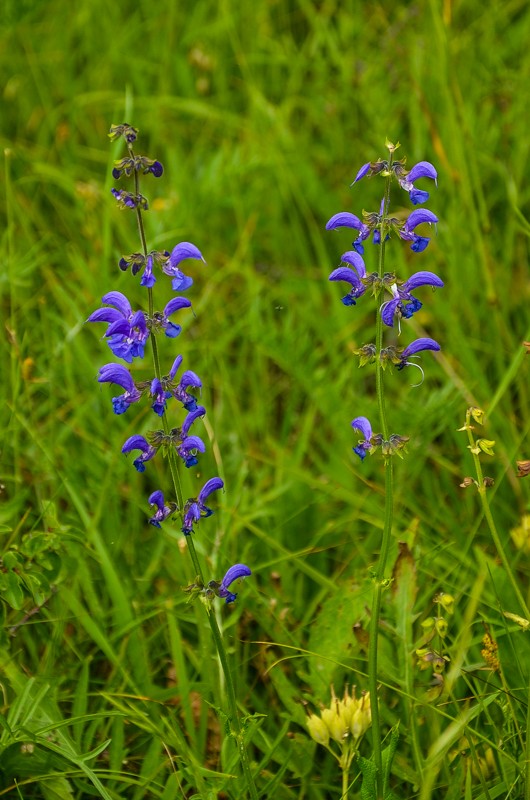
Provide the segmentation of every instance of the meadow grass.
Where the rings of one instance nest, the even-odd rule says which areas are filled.
[[[187,604],[181,588],[195,580],[177,523],[161,532],[147,526],[147,494],[168,479],[161,461],[142,479],[119,451],[127,436],[148,428],[147,411],[113,417],[110,388],[96,383],[97,369],[109,359],[95,327],[83,324],[104,293],[117,288],[140,304],[144,290],[116,268],[119,257],[137,247],[132,216],[118,210],[110,196],[112,160],[123,153],[106,139],[110,124],[127,120],[141,130],[141,150],[164,162],[165,180],[149,184],[148,236],[151,247],[169,250],[180,239],[196,242],[208,262],[194,270],[194,319],[185,322],[185,359],[205,380],[207,454],[198,473],[183,475],[185,498],[210,474],[221,474],[227,487],[213,519],[197,529],[195,545],[217,578],[235,561],[253,569],[234,605],[216,612],[236,673],[240,711],[248,716],[249,745],[262,797],[323,799],[342,796],[335,762],[307,736],[306,710],[329,704],[331,683],[339,694],[345,683],[366,689],[366,632],[383,517],[383,472],[378,460],[354,461],[351,418],[377,415],[371,372],[358,369],[352,350],[373,338],[372,319],[364,307],[344,308],[327,277],[351,242],[350,232],[326,233],[323,225],[335,211],[377,208],[380,190],[374,181],[349,189],[359,165],[384,155],[384,139],[401,140],[409,165],[424,158],[436,164],[440,178],[429,205],[441,221],[425,255],[392,245],[388,266],[405,273],[429,268],[446,283],[408,325],[407,335],[431,335],[443,345],[421,388],[413,389],[407,371],[388,378],[390,427],[411,437],[408,455],[397,465],[392,587],[384,594],[380,642],[381,712],[384,733],[400,722],[400,739],[391,774],[397,797],[462,798],[530,797],[525,775],[530,647],[525,632],[501,613],[524,614],[493,544],[475,489],[458,487],[474,467],[462,427],[469,405],[486,410],[482,436],[497,442],[482,467],[496,482],[487,494],[513,574],[528,604],[529,544],[516,547],[510,535],[528,512],[528,484],[516,478],[515,459],[530,457],[528,369],[522,341],[530,339],[528,260],[528,102],[530,14],[526,3],[374,3],[297,0],[212,3],[5,2],[0,51],[4,83],[0,131],[3,153],[1,310],[2,314],[2,553],[21,547],[27,533],[58,533],[57,553],[35,559],[34,571],[47,569],[52,585],[39,612],[24,617],[40,603],[9,586],[3,593],[0,798],[243,798],[235,753],[224,733],[223,688],[202,608]],[[455,596],[455,612],[448,620],[446,684],[438,698],[412,658],[438,590]],[[493,674],[481,655],[484,622],[498,643],[501,671]],[[353,772],[352,796],[360,796],[360,782]],[[370,756],[370,731],[360,749]]]

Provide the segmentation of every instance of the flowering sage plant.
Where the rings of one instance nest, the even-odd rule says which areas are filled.
[[[375,569],[368,658],[369,689],[371,701],[373,736],[373,762],[371,767],[360,766],[366,786],[362,791],[378,799],[384,796],[385,769],[387,775],[392,752],[383,755],[378,693],[378,634],[383,589],[389,584],[386,572],[392,529],[393,507],[393,455],[403,456],[409,437],[391,431],[385,407],[384,372],[394,367],[398,372],[410,367],[419,369],[423,379],[424,373],[417,361],[421,353],[440,351],[440,344],[430,337],[417,338],[402,346],[395,345],[396,336],[404,335],[405,322],[422,309],[422,302],[419,298],[428,286],[434,289],[443,287],[443,280],[433,272],[421,270],[409,276],[399,276],[386,268],[385,260],[387,244],[393,238],[409,243],[413,253],[423,253],[431,240],[425,233],[425,226],[435,225],[439,220],[433,212],[424,208],[414,209],[405,219],[390,214],[391,187],[393,182],[406,192],[411,203],[416,206],[428,202],[429,192],[414,185],[421,179],[437,180],[436,168],[427,161],[421,161],[408,170],[404,160],[395,160],[395,152],[400,145],[387,142],[388,157],[364,164],[357,173],[352,186],[364,178],[383,178],[382,197],[378,211],[362,213],[362,219],[351,212],[340,212],[331,217],[326,226],[327,231],[351,227],[357,236],[352,244],[353,249],[342,254],[340,264],[329,276],[329,281],[345,283],[351,287],[341,302],[352,309],[365,294],[371,294],[375,301],[375,341],[364,344],[354,351],[359,358],[360,366],[374,365],[379,418],[377,427],[363,414],[359,403],[351,426],[360,437],[352,450],[361,461],[380,450],[385,466],[385,508],[383,532],[378,562]],[[364,262],[365,242],[369,237],[377,248],[377,270],[368,272]],[[383,333],[393,329],[392,341],[386,345]]]
[[[202,384],[200,377],[189,368],[179,372],[186,359],[175,350],[175,342],[182,330],[179,320],[191,311],[191,300],[181,295],[193,286],[193,279],[181,271],[183,261],[205,262],[197,245],[181,241],[170,251],[148,251],[143,215],[149,208],[148,200],[140,191],[140,175],[159,178],[164,174],[162,162],[134,153],[138,130],[126,123],[112,126],[109,135],[111,141],[124,139],[128,155],[116,161],[112,173],[114,180],[131,180],[131,188],[111,189],[119,207],[135,214],[140,237],[140,250],[121,257],[118,266],[124,272],[129,270],[133,277],[140,276],[139,284],[145,288],[145,301],[142,308],[134,309],[125,294],[113,289],[102,296],[102,306],[89,315],[88,322],[107,324],[103,336],[113,356],[129,365],[131,369],[120,363],[106,363],[99,369],[98,382],[117,386],[122,393],[112,397],[112,409],[117,416],[129,412],[131,406],[144,402],[150,406],[158,427],[145,433],[135,433],[121,445],[124,455],[134,454],[132,464],[138,473],[150,472],[149,462],[161,452],[169,464],[168,486],[145,493],[146,523],[159,528],[178,518],[192,560],[195,583],[185,589],[190,599],[198,596],[206,609],[214,644],[223,670],[229,708],[230,734],[235,740],[249,796],[258,799],[237,708],[234,683],[222,637],[212,605],[218,597],[228,603],[236,601],[233,583],[252,574],[250,568],[242,563],[230,566],[221,580],[205,580],[192,535],[201,521],[215,513],[210,506],[214,494],[225,487],[221,477],[210,477],[194,497],[186,500],[182,497],[178,475],[179,469],[195,467],[207,447],[197,430],[207,409],[198,402]],[[159,278],[170,278],[175,296],[159,311],[156,305],[154,288]],[[147,380],[137,380],[133,365],[149,353],[152,357]]]

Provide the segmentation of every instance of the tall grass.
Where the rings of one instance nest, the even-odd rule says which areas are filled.
[[[41,607],[28,595],[17,611],[7,602],[2,652],[3,711],[0,797],[238,797],[234,763],[223,741],[222,686],[202,615],[186,603],[181,588],[193,581],[176,526],[161,534],[146,525],[145,488],[119,451],[136,422],[110,416],[110,394],[94,380],[104,359],[97,332],[83,324],[105,291],[126,287],[116,261],[130,249],[130,218],[115,208],[109,193],[111,160],[106,135],[110,122],[127,121],[141,129],[145,151],[163,160],[168,179],[153,188],[147,226],[152,247],[170,249],[179,239],[198,241],[208,264],[196,272],[196,317],[186,333],[188,358],[209,381],[204,391],[211,445],[202,476],[221,473],[228,489],[212,526],[199,531],[195,543],[218,577],[235,560],[251,564],[255,578],[219,620],[237,670],[241,711],[260,716],[248,728],[263,797],[319,799],[341,797],[334,762],[316,750],[305,729],[306,705],[315,709],[346,682],[366,689],[366,652],[362,634],[368,627],[372,567],[383,521],[378,464],[353,462],[350,423],[362,395],[366,416],[377,407],[369,379],[356,367],[351,351],[372,337],[362,310],[342,308],[327,276],[352,237],[324,233],[324,223],[338,208],[361,212],[349,185],[359,165],[380,155],[386,137],[404,142],[410,163],[425,157],[439,167],[439,185],[429,205],[441,220],[424,266],[440,275],[447,285],[412,331],[428,330],[444,348],[421,391],[396,380],[389,396],[396,431],[414,433],[405,462],[397,470],[395,562],[403,540],[411,551],[407,576],[384,599],[380,648],[382,728],[402,722],[392,781],[397,795],[439,798],[524,796],[522,764],[525,758],[529,645],[524,633],[501,612],[522,613],[489,535],[476,492],[458,487],[474,467],[461,427],[470,404],[486,410],[484,436],[496,440],[495,456],[483,458],[483,469],[496,480],[488,496],[516,580],[528,604],[528,550],[515,547],[509,534],[528,510],[528,484],[515,478],[514,460],[528,454],[528,372],[522,341],[529,339],[527,87],[530,69],[528,4],[516,0],[501,4],[315,2],[121,3],[6,2],[0,49],[4,86],[0,128],[3,153],[1,309],[2,313],[2,551],[17,547],[28,532],[59,533],[57,589]],[[448,637],[451,660],[446,694],[437,699],[411,657],[438,589],[457,598]],[[480,654],[485,622],[499,644],[501,672],[486,671]],[[378,206],[378,187],[367,182],[362,201],[367,209]],[[411,273],[405,249],[393,266]]]

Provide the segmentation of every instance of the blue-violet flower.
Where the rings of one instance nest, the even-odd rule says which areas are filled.
[[[193,531],[193,527],[194,523],[198,523],[201,517],[208,517],[212,515],[213,511],[205,505],[205,500],[212,492],[223,488],[224,484],[220,477],[216,477],[208,480],[201,489],[197,498],[191,498],[186,501],[184,508],[184,515],[182,531],[185,535],[190,535]]]
[[[362,462],[366,456],[366,455],[374,446],[371,440],[373,436],[373,433],[371,425],[369,421],[366,417],[361,416],[354,419],[351,423],[352,428],[360,433],[361,433],[364,438],[360,440],[358,445],[352,449],[360,458]]]
[[[396,315],[399,321],[402,318],[411,318],[415,312],[421,308],[422,304],[417,298],[412,295],[412,290],[424,285],[429,285],[435,287],[444,287],[443,281],[436,274],[426,271],[421,271],[414,274],[399,286],[395,282],[390,288],[394,299],[385,302],[381,307],[381,314],[383,323],[392,328],[394,324],[394,318]]]
[[[225,598],[225,603],[230,603],[235,601],[237,597],[237,594],[230,592],[229,588],[235,580],[250,576],[252,574],[250,568],[242,564],[236,564],[229,568],[222,580],[218,590],[218,596],[221,598]]]

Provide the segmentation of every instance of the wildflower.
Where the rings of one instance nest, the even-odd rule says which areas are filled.
[[[406,360],[410,357],[424,350],[438,351],[441,349],[439,344],[433,339],[426,337],[422,337],[415,340],[403,350],[400,356],[401,362],[398,366],[398,370],[406,366],[410,366],[410,363]]]
[[[200,251],[194,244],[187,242],[181,242],[174,247],[167,260],[162,267],[164,273],[173,278],[172,287],[174,291],[186,291],[193,283],[193,279],[182,272],[179,267],[180,263],[187,258],[191,258],[203,261],[205,263],[204,259]]]
[[[348,251],[341,256],[341,261],[350,264],[352,267],[340,267],[334,270],[329,276],[329,281],[344,281],[352,284],[352,289],[347,295],[342,298],[342,303],[347,306],[356,305],[356,299],[365,294],[366,288],[361,279],[366,276],[366,271],[363,259],[356,251]]]
[[[361,256],[364,252],[364,247],[362,243],[370,234],[370,227],[364,223],[354,214],[347,212],[339,212],[332,217],[326,224],[326,230],[334,230],[340,227],[347,227],[354,228],[360,232],[357,238],[353,243],[353,247]]]
[[[117,201],[120,208],[128,208],[132,209],[139,208],[144,211],[148,211],[148,201],[143,195],[113,188],[112,187],[111,192]]]
[[[412,242],[410,249],[414,252],[423,252],[429,244],[430,238],[420,236],[414,233],[414,229],[419,225],[423,223],[430,224],[435,224],[439,221],[435,214],[426,209],[419,209],[412,212],[399,230],[399,235],[403,240]]]
[[[114,307],[98,309],[89,316],[87,322],[106,322],[110,323],[104,337],[108,339],[108,345],[115,356],[122,358],[128,363],[132,363],[133,358],[144,356],[145,343],[149,336],[146,317],[142,311],[133,312],[129,301],[121,292],[112,291],[102,296],[102,302]]]
[[[352,428],[361,433],[364,437],[353,450],[360,458],[362,462],[369,451],[373,449],[374,445],[372,441],[373,434],[370,422],[367,418],[362,416],[354,419],[351,423]]]
[[[236,564],[229,568],[222,580],[217,592],[219,597],[224,599],[227,604],[235,601],[237,597],[237,594],[230,592],[229,588],[234,581],[252,575],[251,571],[248,566],[241,564]]]
[[[196,398],[187,391],[190,387],[201,389],[202,383],[198,375],[190,370],[185,370],[177,386],[171,386],[171,390],[175,398],[181,402],[186,410],[191,411],[195,411],[197,407],[197,403]],[[174,378],[182,363],[183,358],[179,354],[174,362],[168,377],[171,382]]]
[[[119,364],[107,364],[100,368],[98,375],[98,382],[102,383],[107,382],[118,385],[125,389],[125,394],[112,398],[113,409],[115,414],[119,415],[125,413],[131,404],[138,401],[141,397],[141,393],[136,386],[129,371]]]
[[[163,166],[159,161],[148,158],[144,156],[129,156],[114,162],[114,167],[112,171],[112,175],[114,179],[118,180],[124,175],[129,178],[135,171],[140,171],[144,174],[152,174],[156,177],[160,177],[163,173]]]
[[[329,743],[330,735],[328,727],[321,717],[311,713],[306,722],[311,738],[317,743],[327,747]]]
[[[153,458],[157,451],[157,448],[149,444],[149,443],[142,435],[133,435],[127,439],[123,446],[121,452],[126,454],[134,450],[140,450],[141,454],[134,460],[133,465],[138,472],[145,472],[145,463]]]
[[[181,429],[173,429],[172,434],[174,438],[172,442],[176,447],[177,454],[182,458],[186,467],[190,468],[198,464],[198,460],[196,456],[196,452],[204,453],[206,449],[204,444],[201,438],[194,435],[188,436],[189,429],[195,420],[206,413],[204,407],[198,405],[197,408],[187,414]]]
[[[162,524],[159,524],[178,509],[175,503],[165,504],[164,496],[162,490],[157,490],[150,495],[148,499],[149,504],[157,507],[157,510],[149,520],[149,523],[154,526],[160,528]]]
[[[162,417],[166,409],[167,400],[172,396],[170,392],[165,390],[162,383],[158,378],[154,378],[151,383],[150,390],[150,394],[154,399],[152,406],[153,411],[159,416]]]
[[[392,173],[401,187],[408,192],[412,203],[415,205],[421,204],[427,201],[429,197],[429,193],[415,188],[414,183],[417,180],[424,177],[430,178],[436,182],[437,178],[437,172],[433,165],[429,162],[425,161],[418,162],[408,171],[404,165],[404,160],[393,161],[392,164],[386,160],[379,159],[375,162],[369,162],[363,165],[359,170],[352,184],[354,184],[366,176],[371,177],[375,175],[380,174],[385,177]]]
[[[157,329],[163,329],[167,338],[175,338],[181,333],[182,327],[174,323],[169,320],[169,316],[181,309],[191,307],[191,303],[187,298],[179,297],[175,297],[168,302],[162,312],[155,312],[152,319],[153,327]]]
[[[144,269],[140,283],[143,286],[150,288],[156,283],[156,279],[153,273],[153,268],[155,264],[160,266],[166,261],[169,256],[169,251],[152,251],[146,255],[139,253],[134,253],[122,257],[119,262],[119,267],[122,271],[126,271],[130,267],[133,275],[136,275],[140,270]]]
[[[383,321],[388,327],[393,327],[395,315],[399,320],[402,318],[411,318],[415,312],[421,308],[422,304],[411,292],[415,289],[421,286],[428,285],[435,287],[443,287],[444,283],[438,276],[431,272],[421,271],[414,274],[407,280],[398,287],[397,281],[389,288],[394,298],[386,302],[381,306],[381,313]]]
[[[184,515],[182,531],[185,535],[190,535],[193,531],[193,524],[198,523],[201,517],[210,517],[214,512],[203,503],[209,495],[214,491],[223,488],[224,484],[220,478],[216,477],[208,480],[201,489],[197,498],[190,498],[186,503],[184,507]]]
[[[136,139],[139,130],[125,123],[116,125],[111,125],[110,131],[108,135],[111,141],[116,141],[122,134],[128,144],[132,144]]]
[[[410,171],[406,172],[403,176],[398,178],[398,182],[403,189],[408,192],[411,202],[415,205],[424,204],[429,198],[429,193],[425,191],[419,190],[414,187],[414,182],[419,179],[425,177],[434,180],[436,186],[437,176],[437,171],[431,163],[426,161],[421,161],[412,167]]]

